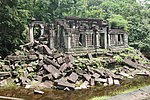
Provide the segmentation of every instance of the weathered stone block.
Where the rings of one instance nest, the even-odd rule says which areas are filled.
[[[39,90],[34,90],[34,93],[37,94],[44,94],[44,92]]]
[[[59,69],[62,73],[63,72],[69,67],[69,65],[65,63],[61,65]]]
[[[80,86],[81,89],[85,89],[88,88],[89,84],[89,82],[88,81],[84,81]]]
[[[103,78],[95,78],[96,83],[97,82],[106,83],[107,81],[107,79]]]
[[[97,78],[99,78],[101,75],[97,73],[94,73],[92,76],[92,77]]]
[[[31,67],[27,67],[27,71],[29,72],[33,72],[35,70]]]
[[[74,72],[72,72],[70,76],[69,75],[68,80],[74,83],[77,81],[78,77],[78,75]]]
[[[65,88],[66,87],[70,88],[71,89],[75,89],[75,84],[72,84],[68,82],[59,81],[59,83],[58,81],[56,86],[60,86]]]
[[[83,74],[83,76],[88,82],[91,78],[91,75],[89,74]]]
[[[57,61],[59,65],[63,63],[64,63],[64,62],[62,57],[58,57],[60,58],[57,58]]]
[[[47,65],[49,66],[45,65],[44,66],[43,65],[44,69],[48,70],[47,71],[51,73],[54,78],[58,78],[61,74],[59,70],[52,65]]]
[[[114,84],[116,85],[120,85],[120,84],[119,80],[115,80],[114,78]]]
[[[107,78],[107,82],[109,85],[113,85],[113,78],[111,77],[109,78]]]
[[[49,65],[52,65],[58,68],[60,68],[60,65],[58,64],[52,60],[51,60],[46,57],[45,56],[43,60],[44,62],[45,63]]]
[[[90,79],[90,84],[91,86],[95,86],[95,79],[93,78]]]

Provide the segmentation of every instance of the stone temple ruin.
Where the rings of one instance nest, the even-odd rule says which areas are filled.
[[[55,22],[48,27],[47,26],[44,22],[32,20],[29,26],[30,40],[30,42],[34,42],[34,34],[33,29],[34,31],[34,25],[40,25],[41,29],[40,35],[39,36],[39,40],[41,40],[45,38],[47,39],[47,43],[48,45],[51,49],[55,48],[60,51],[62,51],[66,53],[76,54],[85,53],[90,53],[99,52],[103,49],[117,49],[124,48],[128,46],[128,33],[126,32],[122,29],[114,28],[116,29],[112,29],[108,26],[110,26],[107,22],[106,20],[102,20],[93,18],[86,18],[70,17],[66,17],[63,19],[59,19],[55,20]],[[47,28],[47,32],[45,31]]]

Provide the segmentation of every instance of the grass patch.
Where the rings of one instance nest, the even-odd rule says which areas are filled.
[[[123,94],[127,93],[132,92],[135,90],[137,90],[148,85],[144,84],[140,84],[142,85],[128,87],[128,89],[122,90],[118,90],[113,93],[112,96],[116,95]]]
[[[147,79],[145,76],[145,80],[141,83],[141,81],[142,81],[144,77],[139,77],[135,78],[131,81],[130,82],[128,78],[125,82],[123,82],[121,86],[117,87],[116,86],[112,86],[107,89],[107,86],[105,91],[107,94],[100,95],[99,97],[97,96],[90,99],[88,100],[105,100],[111,97],[116,95],[123,94],[135,91],[136,90],[137,90],[146,86],[149,86],[150,84],[150,82],[147,76]],[[112,90],[114,91],[109,91],[108,89]]]
[[[15,83],[11,81],[9,81],[8,83],[7,81],[7,85],[6,83],[3,88],[6,89],[16,89],[17,87],[16,83]]]
[[[111,97],[107,96],[102,96],[100,97],[95,97],[90,100],[105,100]]]

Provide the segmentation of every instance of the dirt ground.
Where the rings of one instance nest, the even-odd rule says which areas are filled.
[[[146,86],[146,87],[136,90],[135,91],[124,94],[114,96],[106,100],[150,100],[150,86]]]

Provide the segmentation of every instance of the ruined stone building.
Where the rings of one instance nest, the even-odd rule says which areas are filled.
[[[110,29],[109,25],[107,21],[93,18],[84,18],[70,17],[66,17],[63,19],[59,19],[54,22],[56,23],[51,24],[51,25],[48,29],[47,37],[48,39],[48,44],[51,49],[55,48],[60,51],[62,51],[68,53],[85,53],[98,52],[102,50],[103,49],[117,49],[124,48],[128,46],[128,33],[126,32],[122,29],[114,28],[116,29]],[[41,35],[39,36],[43,36],[44,32],[44,23],[40,21],[32,21],[29,28],[30,36],[30,42],[34,42],[34,36],[33,27],[35,24],[39,24],[41,27]]]

